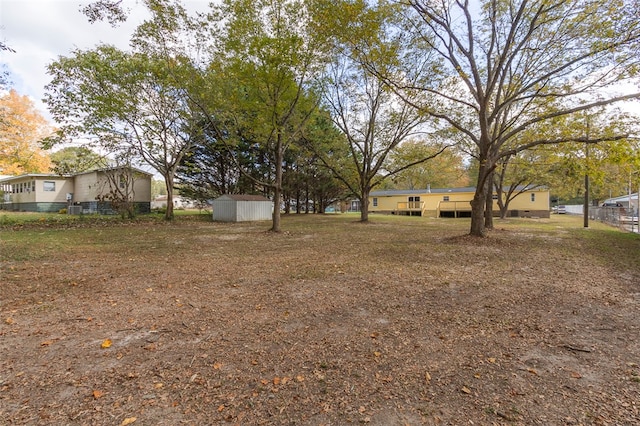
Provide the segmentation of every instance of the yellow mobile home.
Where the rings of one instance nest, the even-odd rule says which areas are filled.
[[[369,213],[379,213],[433,217],[470,217],[471,211],[471,204],[475,191],[475,187],[466,187],[464,188],[445,188],[410,190],[395,190],[371,191],[369,199]],[[517,196],[510,201],[507,213],[507,217],[550,217],[549,189],[543,187],[531,188],[519,188]],[[494,215],[499,215],[499,207],[497,197],[494,193]]]

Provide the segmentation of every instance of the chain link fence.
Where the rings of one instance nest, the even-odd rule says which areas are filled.
[[[592,220],[597,220],[625,230],[631,232],[639,233],[640,231],[638,220],[638,210],[633,208],[619,207],[596,207],[594,206],[589,208],[589,218]]]

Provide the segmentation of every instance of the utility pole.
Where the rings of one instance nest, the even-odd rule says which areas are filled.
[[[635,232],[634,231],[634,230],[633,209],[631,200],[632,190],[632,172],[630,172],[629,175],[628,199],[628,201],[627,215],[630,215],[631,221],[631,233]]]
[[[583,224],[584,228],[589,228],[589,165],[589,142],[588,142],[590,135],[590,119],[591,118],[587,117],[586,126],[586,137],[587,141],[585,155],[586,153],[585,166],[585,172],[584,181],[585,191],[584,195],[583,218]]]

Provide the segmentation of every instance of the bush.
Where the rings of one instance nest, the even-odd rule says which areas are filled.
[[[60,209],[58,213],[61,214],[67,214],[67,208],[64,208]]]

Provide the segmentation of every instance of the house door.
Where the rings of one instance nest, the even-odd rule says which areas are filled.
[[[420,207],[420,196],[411,196],[409,197],[408,198],[408,208],[411,209],[419,209]]]

